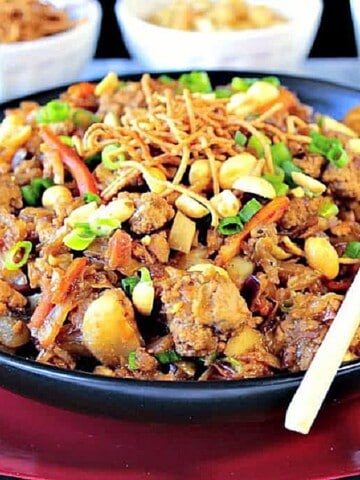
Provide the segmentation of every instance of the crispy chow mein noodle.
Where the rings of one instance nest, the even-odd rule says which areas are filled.
[[[247,78],[234,77],[225,85],[213,86],[206,72],[190,72],[176,77],[143,75],[139,80],[128,81],[110,73],[100,83],[76,83],[46,105],[24,102],[18,108],[6,111],[0,127],[0,230],[0,349],[68,369],[78,369],[116,377],[161,380],[231,380],[307,370],[316,352],[337,313],[360,264],[360,212],[359,136],[344,124],[305,105],[275,77]],[[357,359],[360,354],[360,334],[357,330],[343,360]]]
[[[68,30],[74,26],[74,22],[70,18],[65,10],[57,8],[48,2],[41,0],[0,0],[0,43],[10,43],[22,41],[29,41],[48,36]]]

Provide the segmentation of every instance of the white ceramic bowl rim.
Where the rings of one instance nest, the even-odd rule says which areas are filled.
[[[227,39],[240,39],[243,37],[249,40],[253,38],[258,38],[260,34],[264,36],[284,33],[292,29],[297,23],[297,19],[288,17],[282,12],[286,19],[286,22],[277,24],[263,28],[253,28],[234,30],[229,30],[223,31],[221,30],[208,32],[183,30],[166,27],[154,24],[138,15],[131,8],[131,4],[136,0],[116,0],[116,7],[122,15],[127,16],[139,24],[140,28],[145,28],[162,31],[168,35],[178,35],[180,34],[190,38],[202,37],[202,41],[208,38],[214,41],[222,41]]]
[[[77,24],[68,30],[55,34],[29,41],[23,41],[6,44],[0,44],[0,53],[13,54],[26,51],[35,48],[50,48],[52,44],[56,43],[60,40],[69,39],[73,36],[77,38],[80,31],[88,28],[88,22],[92,23],[95,22],[101,12],[101,8],[97,0],[82,0],[79,5],[73,4],[68,8],[71,12],[71,7],[82,8],[86,7],[86,13],[79,18]]]

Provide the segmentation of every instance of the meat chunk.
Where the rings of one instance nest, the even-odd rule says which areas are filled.
[[[325,163],[324,157],[320,155],[308,154],[301,158],[294,158],[294,163],[303,170],[304,173],[314,178],[319,178],[321,174],[322,168]]]
[[[309,198],[306,197],[302,198],[294,198],[291,200],[287,210],[281,219],[280,224],[283,229],[289,232],[297,232],[304,231],[311,226],[317,223],[318,219],[318,211],[323,199],[319,197],[317,198]]]
[[[4,281],[0,280],[0,311],[2,314],[6,313],[8,309],[13,310],[24,308],[27,303],[27,299],[13,288]]]
[[[137,234],[147,234],[157,230],[164,226],[169,221],[173,218],[175,213],[173,207],[167,203],[167,201],[160,196],[154,193],[149,192],[141,195],[139,199],[135,201],[136,208],[135,212],[129,221],[131,230]]]
[[[360,157],[357,157],[348,163],[345,167],[339,168],[333,165],[329,164],[322,177],[324,182],[328,184],[329,190],[337,197],[344,199],[353,199],[359,202],[360,198]]]
[[[42,166],[39,160],[38,161],[35,157],[29,160],[24,160],[19,163],[14,169],[14,173],[17,184],[22,186],[23,185],[30,184],[33,179],[38,178],[42,178],[43,174]]]
[[[302,371],[308,368],[312,359],[321,343],[325,335],[341,304],[341,297],[335,294],[331,293],[324,295],[315,295],[308,293],[302,294],[298,293],[294,298],[293,304],[286,316],[278,325],[273,333],[267,336],[268,344],[271,351],[282,358],[282,367],[293,371]]]
[[[0,178],[0,193],[1,191],[0,200],[0,206],[11,212],[22,207],[23,204],[21,191],[19,187],[13,180],[10,175],[2,175]]]
[[[169,329],[173,336],[176,350],[182,356],[202,356],[216,352],[220,342],[227,339],[234,332],[251,320],[251,314],[245,302],[234,283],[225,275],[220,274],[214,269],[210,269],[204,272],[194,272],[182,271],[170,267],[166,269],[168,277],[160,282],[161,298],[163,305],[163,311],[167,319]]]
[[[17,218],[4,208],[0,206],[0,249],[7,250],[17,243],[17,242],[25,239],[27,232],[27,228],[26,223],[22,220]]]

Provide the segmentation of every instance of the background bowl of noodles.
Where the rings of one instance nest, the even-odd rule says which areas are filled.
[[[311,47],[318,28],[322,10],[322,2],[318,0],[306,0],[302,2],[290,2],[286,0],[220,0],[216,2],[196,1],[151,0],[144,2],[137,2],[130,0],[117,0],[115,7],[115,11],[125,44],[131,55],[147,69],[160,69],[205,68],[209,69],[226,68],[259,69],[281,69],[285,67],[294,66],[305,59]],[[216,5],[216,13],[210,6],[205,14],[198,14],[198,19],[193,19],[198,9],[202,9],[204,4]]]
[[[62,84],[74,81],[87,63],[94,56],[100,31],[100,25],[102,13],[101,8],[97,0],[84,0],[64,7],[69,23],[68,25],[62,18],[58,21],[59,33],[51,33],[51,21],[46,28],[46,17],[42,21],[43,36],[37,38],[30,25],[23,31],[23,35],[11,37],[5,27],[11,24],[10,18],[0,29],[0,102],[34,92],[58,86]],[[21,0],[19,0],[20,15],[26,16]],[[5,13],[5,6],[0,11],[2,17]],[[61,11],[61,5],[58,1],[56,5]],[[14,18],[14,30],[18,28]]]

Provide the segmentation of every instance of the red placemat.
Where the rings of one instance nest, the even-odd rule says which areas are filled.
[[[26,479],[70,480],[140,480],[145,479],[168,480],[235,480],[240,479],[253,480],[276,479],[297,480],[332,479],[360,473],[360,400],[358,395],[342,403],[334,403],[323,409],[309,436],[303,436],[284,430],[281,420],[260,424],[243,423],[208,425],[163,425],[131,423],[91,417],[46,406],[0,390],[0,475],[10,475]]]

